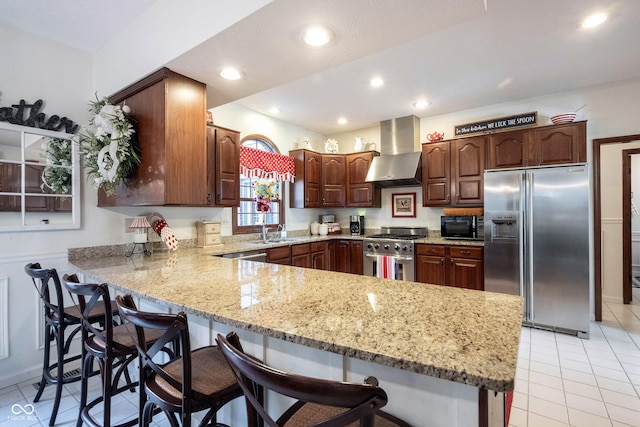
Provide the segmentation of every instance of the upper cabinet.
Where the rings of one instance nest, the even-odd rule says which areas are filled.
[[[345,188],[346,165],[345,156],[338,154],[333,154],[329,155],[321,155],[321,162],[321,207],[345,207],[346,199],[346,186]]]
[[[207,142],[205,113],[206,109],[206,88],[204,84],[163,68],[126,88],[110,97],[112,104],[126,103],[131,109],[131,116],[135,121],[135,128],[141,153],[141,163],[134,174],[128,178],[117,190],[115,196],[108,196],[100,189],[98,196],[98,206],[175,205],[200,206],[208,205]]]
[[[208,180],[207,198],[208,204],[214,206],[223,206],[230,207],[239,206],[240,202],[240,187],[239,183],[240,179],[240,133],[236,131],[216,126],[207,126],[207,136]]]
[[[380,155],[375,151],[365,151],[346,155],[346,183],[346,207],[381,207],[381,188],[371,183],[364,182],[373,158]]]
[[[80,228],[80,163],[75,136],[69,134],[16,125],[0,122],[0,231],[55,230]]]
[[[487,169],[514,168],[532,166],[540,166],[586,162],[586,121],[540,127],[523,130],[492,134],[488,141]]]
[[[290,206],[293,208],[315,208],[322,207],[321,196],[321,180],[322,158],[321,154],[313,151],[302,149],[289,151],[289,155],[295,159],[295,182],[290,184]]]
[[[474,206],[483,204],[483,179],[485,160],[485,136],[478,136],[434,143],[427,143],[422,145],[423,195],[423,206]]]

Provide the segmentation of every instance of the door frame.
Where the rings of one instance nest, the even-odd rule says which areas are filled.
[[[628,143],[636,141],[640,141],[640,134],[593,139],[592,144],[593,171],[594,183],[594,267],[594,311],[596,321],[602,321],[602,252],[601,247],[602,243],[601,234],[601,170],[600,149],[602,145]]]
[[[631,177],[631,155],[640,154],[640,147],[636,149],[622,150],[622,157],[623,165],[622,169],[623,213],[623,304],[629,304],[632,300],[632,250],[631,211],[631,192],[632,188]]]

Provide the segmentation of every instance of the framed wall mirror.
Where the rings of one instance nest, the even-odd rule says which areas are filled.
[[[50,230],[75,229],[80,227],[80,179],[81,171],[79,157],[75,135],[10,124],[5,122],[0,122],[0,232],[36,230]]]

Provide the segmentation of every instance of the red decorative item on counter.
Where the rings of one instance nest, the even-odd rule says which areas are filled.
[[[159,235],[166,245],[172,252],[178,249],[178,241],[173,232],[162,215],[155,212],[149,216],[149,221],[152,225],[152,227],[157,234]]]

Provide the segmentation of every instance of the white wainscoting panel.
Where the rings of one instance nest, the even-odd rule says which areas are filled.
[[[9,318],[8,295],[8,277],[0,277],[0,359],[4,359],[9,357],[9,334],[8,330]]]

